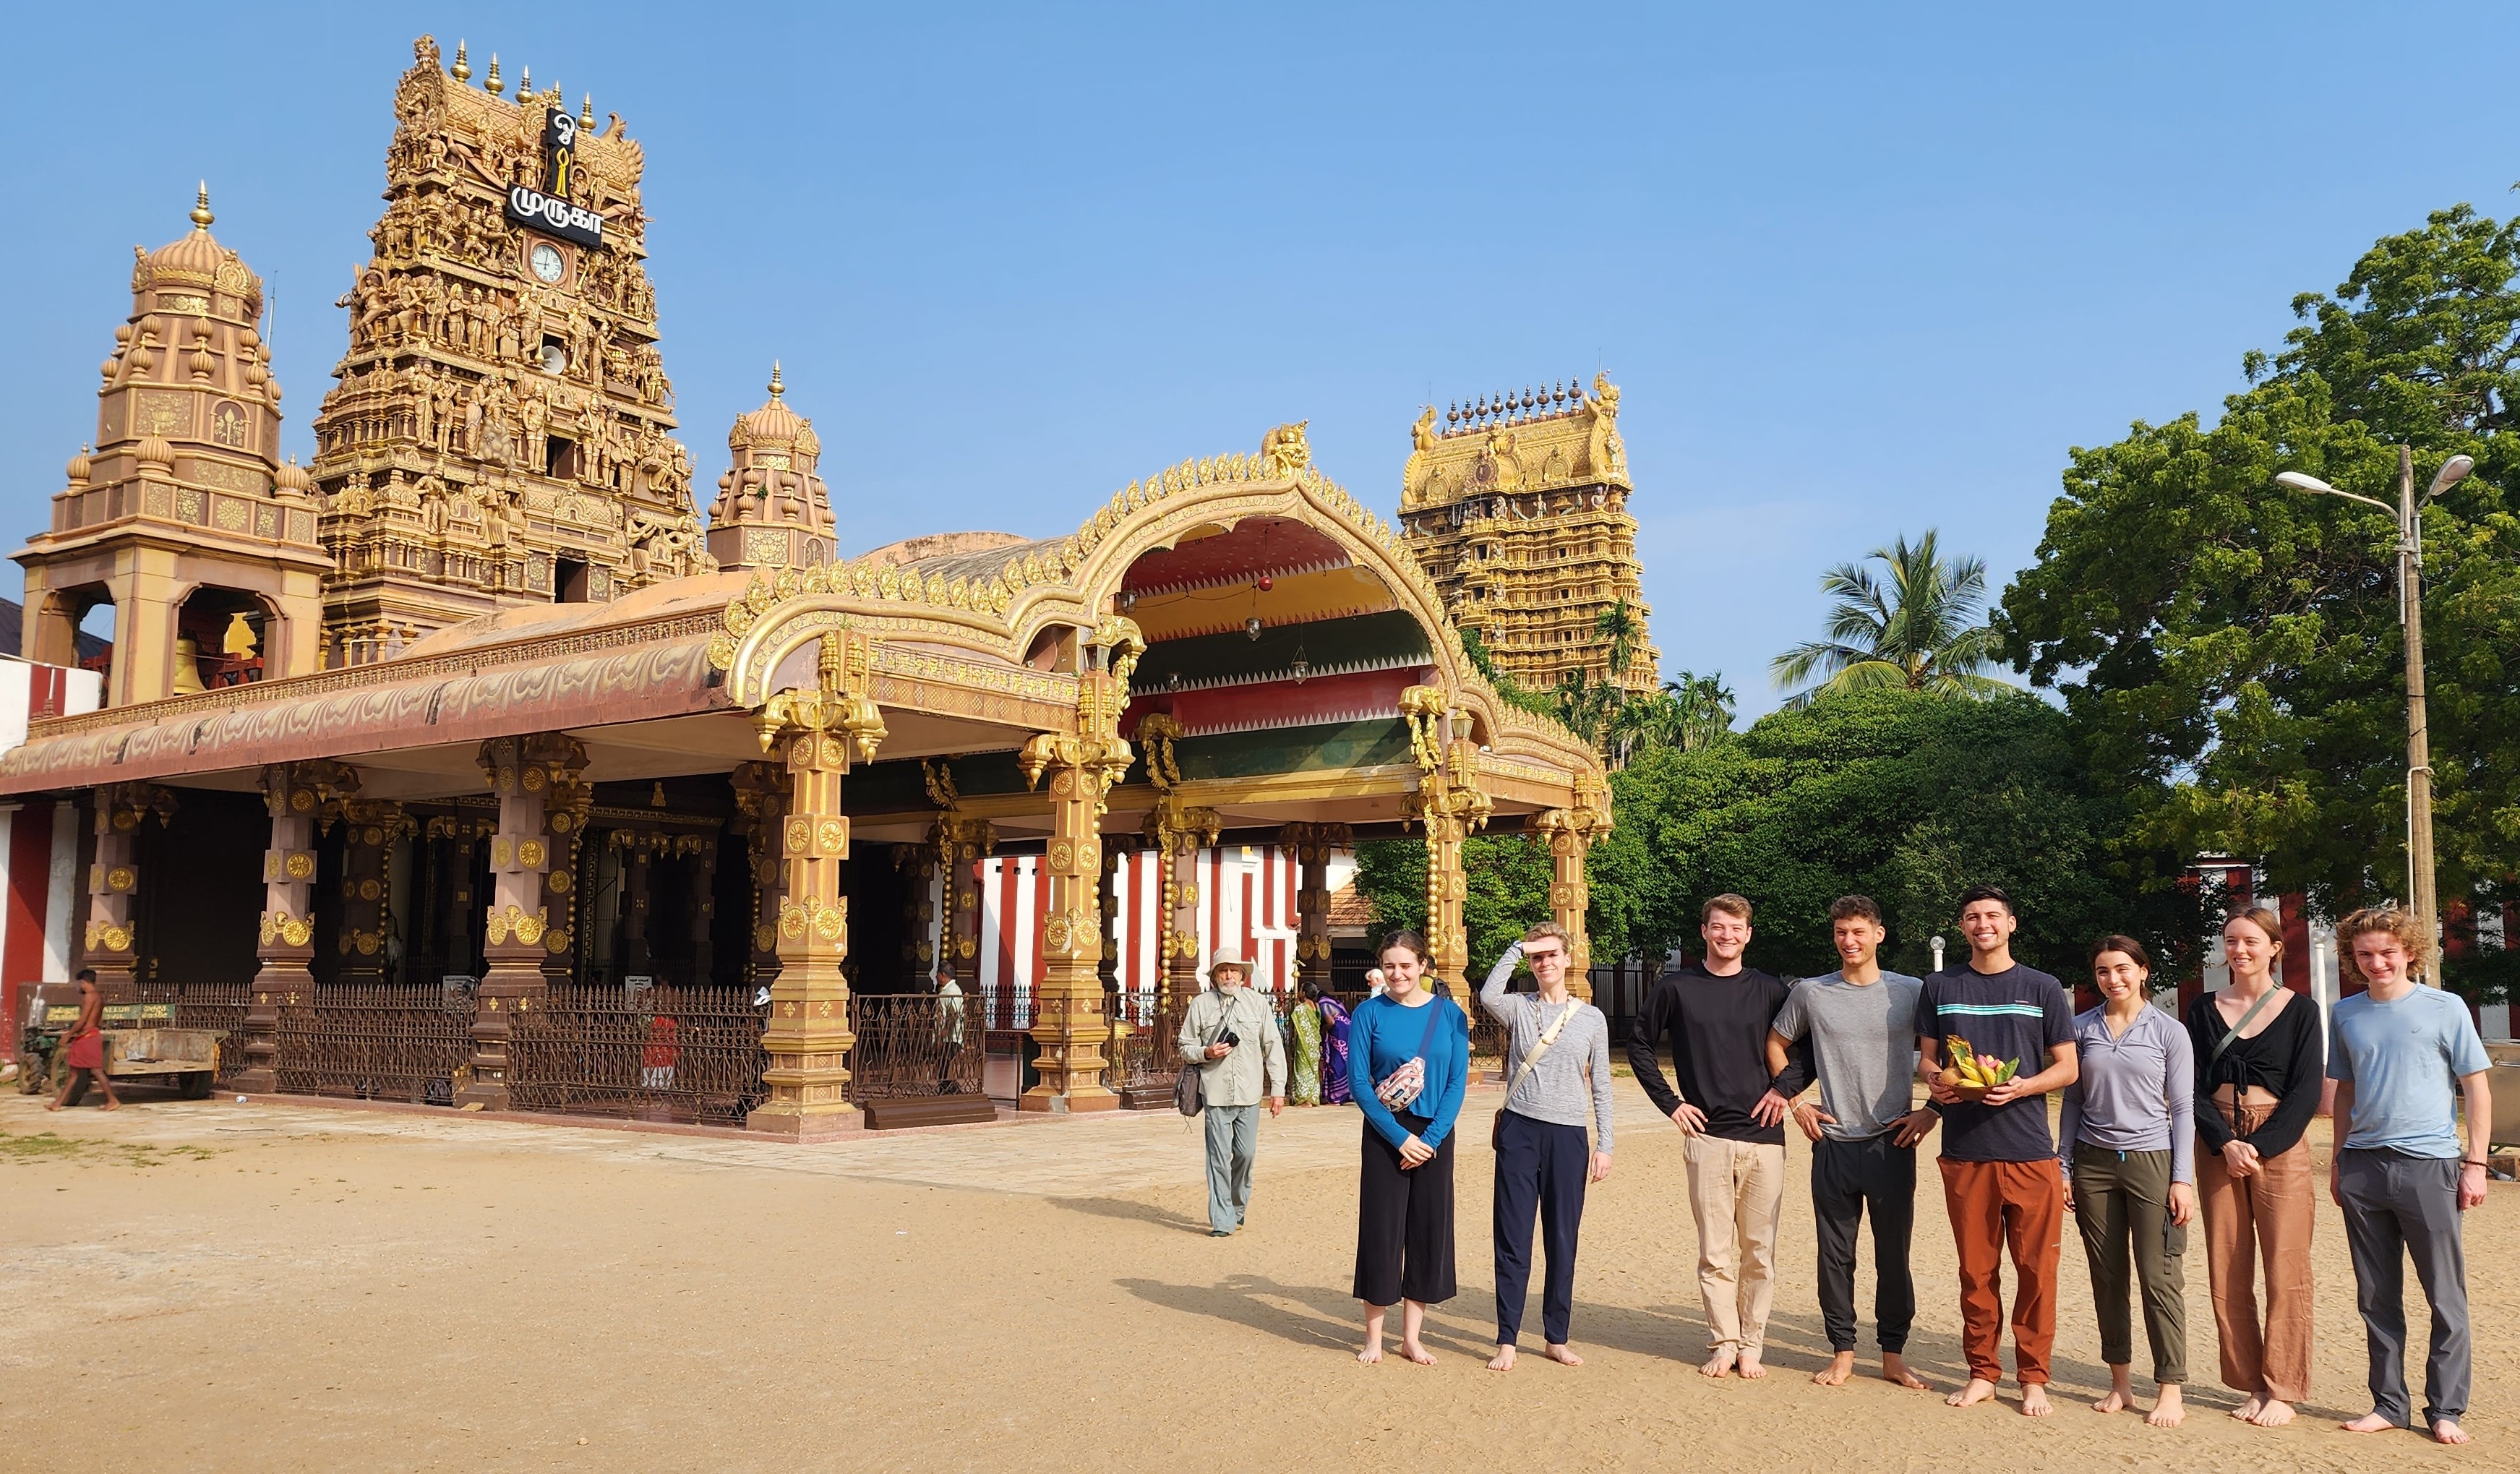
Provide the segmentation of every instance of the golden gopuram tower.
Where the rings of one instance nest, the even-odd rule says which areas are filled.
[[[318,449],[311,472],[326,505],[319,532],[336,564],[324,597],[327,664],[357,663],[388,654],[422,633],[516,603],[608,600],[655,580],[711,568],[691,496],[692,457],[672,433],[672,392],[657,345],[655,298],[643,267],[642,152],[615,115],[599,130],[589,97],[572,116],[557,86],[533,91],[529,70],[507,99],[495,56],[478,87],[462,45],[450,71],[426,36],[395,93],[396,129],[386,156],[387,207],[371,234],[375,251],[346,297],[351,342],[313,424]]]
[[[1647,634],[1635,522],[1626,506],[1633,489],[1617,424],[1619,389],[1598,374],[1589,396],[1579,382],[1482,397],[1467,408],[1455,404],[1440,418],[1430,405],[1413,427],[1414,448],[1405,466],[1399,521],[1404,545],[1434,581],[1456,625],[1478,632],[1498,668],[1525,686],[1546,691],[1569,671],[1643,693],[1658,688],[1659,656]],[[1602,616],[1621,603],[1636,624],[1626,670],[1610,670],[1612,638],[1601,630]]]
[[[738,417],[727,439],[733,466],[718,479],[719,495],[710,508],[706,549],[720,569],[807,567],[832,561],[835,551],[835,522],[826,484],[816,471],[821,444],[811,423],[784,403],[785,387],[778,365],[774,363],[765,405]]]

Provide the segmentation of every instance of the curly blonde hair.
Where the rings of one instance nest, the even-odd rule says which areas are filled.
[[[2362,934],[2383,933],[2396,937],[2408,955],[2408,974],[2431,976],[2438,953],[2435,940],[2411,913],[2391,906],[2360,909],[2344,917],[2336,927],[2339,966],[2344,979],[2367,987],[2369,982],[2356,963],[2352,942]]]

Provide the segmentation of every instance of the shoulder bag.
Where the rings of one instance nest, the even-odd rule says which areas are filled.
[[[1203,1094],[1203,1060],[1194,1058],[1184,1062],[1176,1076],[1174,1102],[1178,1111],[1186,1117],[1196,1117],[1203,1112],[1205,1105]],[[1212,1045],[1229,1028],[1231,1020],[1231,1002],[1220,996],[1219,1018],[1206,1043]]]
[[[1428,1014],[1416,1052],[1376,1084],[1375,1094],[1385,1106],[1396,1113],[1409,1109],[1423,1091],[1425,1071],[1424,1059],[1440,1017],[1438,1009],[1452,1007],[1450,1001],[1437,994],[1422,1007]]]
[[[2271,987],[2244,1012],[2236,1024],[2232,1025],[2211,1052],[2207,1066],[2209,1074],[2246,1027],[2275,997],[2280,988]],[[2213,1008],[2219,1017],[2219,1005],[2209,1003],[2208,1006]]]
[[[1506,1102],[1501,1103],[1492,1121],[1491,1149],[1501,1146],[1503,1119],[1512,1094],[1529,1074],[1540,1058],[1553,1044],[1571,1019],[1583,1006],[1583,1000],[1570,998],[1567,1006],[1556,1021],[1540,1035],[1532,1051],[1524,1057],[1507,1089]]]

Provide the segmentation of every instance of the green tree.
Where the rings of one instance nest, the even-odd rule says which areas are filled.
[[[1696,949],[1699,908],[1709,895],[1737,890],[1758,908],[1752,956],[1761,965],[1803,975],[1833,968],[1825,908],[1842,893],[1871,894],[1889,916],[1894,964],[1920,971],[1933,933],[1953,936],[1958,895],[1968,885],[1993,880],[2014,894],[2022,916],[2021,956],[2073,981],[2092,936],[2126,929],[2171,951],[2194,936],[2189,915],[2176,890],[2153,882],[2177,871],[2176,859],[2119,844],[2128,797],[2096,782],[2063,712],[2017,690],[1979,702],[1937,699],[1899,690],[1850,692],[1766,716],[1733,738],[1693,750],[1652,747],[1612,778],[1617,828],[1591,856],[1595,957],[1662,956],[1678,944]]]
[[[1463,868],[1467,883],[1462,912],[1470,949],[1471,976],[1465,981],[1474,987],[1506,946],[1551,915],[1548,899],[1552,876],[1548,849],[1537,837],[1520,833],[1475,834],[1463,840]],[[1357,846],[1359,891],[1372,908],[1374,936],[1401,926],[1423,931],[1425,923],[1425,845],[1420,839],[1364,841]]]
[[[1666,744],[1696,751],[1732,734],[1737,703],[1735,693],[1725,684],[1720,671],[1702,677],[1684,669],[1676,679],[1664,681],[1661,694],[1671,705],[1671,717],[1662,739]]]
[[[2015,666],[2061,692],[2095,761],[2097,781],[2135,797],[2128,834],[2138,844],[2179,852],[2220,851],[2259,858],[2276,889],[2305,891],[2328,914],[2403,890],[2405,819],[2403,647],[2394,578],[2394,518],[2375,510],[2275,488],[2276,470],[2302,469],[2343,488],[2395,501],[2395,444],[2412,445],[2422,475],[2454,452],[2476,456],[2479,473],[2435,504],[2424,519],[2425,625],[2441,894],[2448,898],[2507,885],[2520,830],[2520,770],[2509,736],[2520,729],[2520,523],[2503,490],[2520,465],[2510,419],[2520,398],[2520,247],[2512,229],[2460,206],[2373,246],[2333,294],[2303,294],[2283,352],[2244,358],[2248,387],[2228,397],[2211,427],[2193,413],[2160,424],[2138,423],[2118,443],[2073,452],[2035,564],[2006,591],[1995,624]]]
[[[1997,657],[1996,640],[1985,623],[1986,572],[1983,558],[1940,556],[1937,531],[1930,529],[1912,546],[1903,534],[1890,547],[1873,550],[1868,559],[1883,564],[1887,579],[1860,563],[1840,563],[1822,574],[1822,588],[1833,601],[1825,625],[1827,639],[1797,646],[1776,656],[1771,669],[1778,689],[1802,687],[1788,704],[1804,704],[1820,693],[1886,688],[1981,698],[2005,689],[2005,683],[1983,672]],[[1806,687],[1817,675],[1825,679]]]
[[[1633,662],[1638,642],[1643,634],[1643,626],[1626,600],[1616,601],[1597,617],[1595,632],[1609,642],[1607,680],[1614,687],[1622,686]]]

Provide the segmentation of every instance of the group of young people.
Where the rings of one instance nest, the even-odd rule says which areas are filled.
[[[2122,934],[2098,939],[2089,961],[2101,1005],[2076,1016],[2060,980],[2012,957],[2018,916],[2002,889],[1966,891],[1958,919],[1968,957],[1923,980],[1882,968],[1883,914],[1868,897],[1842,897],[1829,912],[1839,970],[1791,983],[1745,963],[1753,907],[1737,894],[1705,903],[1701,955],[1657,979],[1627,1051],[1635,1079],[1682,1134],[1709,1348],[1704,1376],[1764,1377],[1788,1117],[1810,1142],[1820,1303],[1833,1357],[1813,1380],[1839,1386],[1856,1367],[1858,1236],[1870,1221],[1880,1375],[1901,1387],[1927,1388],[1904,1359],[1917,1301],[1910,1264],[1918,1146],[1939,1127],[1944,1199],[1957,1243],[1967,1382],[1946,1399],[1957,1407],[1994,1400],[2002,1379],[2003,1260],[2015,1274],[2009,1319],[2022,1413],[2046,1416],[2064,1218],[2077,1218],[2112,1385],[2098,1411],[2133,1407],[2133,1301],[2139,1296],[2157,1392],[2146,1422],[2173,1427],[2184,1418],[2186,1230],[2201,1212],[2223,1380],[2245,1399],[2232,1415],[2260,1427],[2285,1424],[2310,1388],[2314,1171],[2305,1134],[2333,1083],[2329,1195],[2343,1210],[2368,1353],[2372,1411],[2342,1426],[2356,1433],[2408,1425],[2404,1272],[2410,1258],[2431,1309],[2422,1428],[2443,1444],[2462,1443],[2471,1373],[2460,1216],[2486,1199],[2490,1062],[2463,1002],[2414,980],[2434,963],[2433,938],[2405,911],[2358,910],[2336,927],[2341,966],[2357,991],[2330,1010],[2278,981],[2282,923],[2265,909],[2234,915],[2222,936],[2230,980],[2175,1019],[2153,1005],[2146,949]],[[1508,1032],[1507,1095],[1493,1126],[1497,1371],[1513,1367],[1539,1222],[1545,1355],[1570,1366],[1574,1271],[1586,1187],[1609,1176],[1614,1134],[1607,1019],[1567,989],[1571,939],[1546,923],[1507,950],[1478,998]],[[1424,939],[1405,930],[1384,939],[1378,988],[1349,1018],[1348,1086],[1364,1116],[1354,1293],[1366,1310],[1361,1362],[1383,1360],[1387,1311],[1402,1306],[1401,1354],[1431,1364],[1420,1336],[1426,1308],[1455,1296],[1454,1137],[1469,1077],[1467,1016],[1432,987]],[[1248,1070],[1276,1109],[1284,1073],[1265,1003],[1242,986],[1246,972],[1194,1002],[1182,1044],[1217,1068],[1237,1052],[1220,1035],[1262,1039]],[[1248,1139],[1210,1120],[1211,1226],[1232,1233],[1248,1198]],[[1537,992],[1507,991],[1517,964],[1531,968]],[[2061,1097],[2059,1131],[2049,1134],[2048,1095]]]

